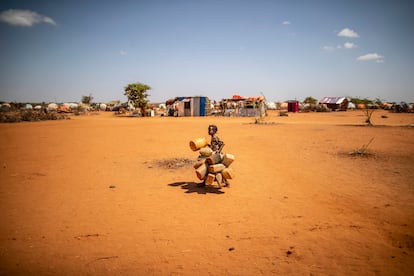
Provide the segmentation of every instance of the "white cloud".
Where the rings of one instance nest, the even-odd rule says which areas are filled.
[[[285,25],[291,25],[291,22],[289,21],[283,21],[282,24]]]
[[[325,46],[322,47],[323,50],[328,51],[341,50],[339,49],[347,48],[347,47],[345,44],[344,46],[337,44],[339,45],[333,46],[329,45]],[[355,45],[352,47],[356,47]],[[349,48],[349,45],[348,46]]]
[[[120,50],[119,54],[120,52],[120,55],[126,56],[124,55],[127,55],[127,52],[123,50]]]
[[[364,55],[357,58],[358,61],[376,61],[378,63],[383,63],[384,61],[384,57],[376,53],[371,53]]]
[[[30,10],[26,10],[10,9],[9,10],[3,11],[0,14],[0,21],[4,22],[11,25],[16,26],[30,27],[38,23],[46,23],[54,25],[56,25],[56,23],[52,18],[42,15]]]
[[[341,30],[337,35],[341,37],[346,37],[355,38],[359,37],[358,33],[355,32],[355,31],[348,28],[345,28]]]
[[[332,46],[323,46],[322,49],[326,51],[333,51],[334,49],[334,47]]]
[[[344,48],[348,49],[352,49],[357,47],[358,46],[353,43],[347,42],[344,43]]]

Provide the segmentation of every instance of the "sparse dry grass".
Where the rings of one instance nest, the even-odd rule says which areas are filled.
[[[355,156],[364,157],[368,157],[373,155],[372,153],[368,151],[368,148],[370,144],[371,144],[374,139],[374,137],[370,139],[370,140],[366,145],[365,143],[362,147],[352,150],[354,151],[349,152],[349,155],[355,157]]]

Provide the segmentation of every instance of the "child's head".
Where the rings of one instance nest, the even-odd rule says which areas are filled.
[[[209,125],[208,130],[209,135],[214,135],[218,130],[217,126],[215,125]]]

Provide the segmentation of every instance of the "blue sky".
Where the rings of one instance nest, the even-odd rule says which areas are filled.
[[[203,95],[215,100],[231,97],[235,93],[245,96],[265,95],[268,101],[301,100],[309,96],[319,99],[325,96],[344,96],[386,100],[414,102],[414,57],[413,53],[414,1],[349,0],[345,1],[264,1],[260,0],[184,1],[177,0],[161,1],[32,1],[0,1],[0,101],[34,102],[39,101],[77,102],[85,95],[92,94],[95,102],[106,102],[112,100],[125,100],[124,87],[130,83],[141,82],[151,86],[149,101],[162,102],[172,97]]]

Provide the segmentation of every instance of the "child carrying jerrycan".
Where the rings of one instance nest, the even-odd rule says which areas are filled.
[[[234,160],[234,155],[228,153],[226,154],[222,153],[222,150],[225,144],[216,134],[218,130],[217,125],[208,125],[208,133],[211,138],[209,144],[204,137],[195,139],[190,142],[190,148],[194,151],[199,151],[200,154],[194,167],[198,178],[204,182],[199,185],[203,187],[207,185],[212,186],[216,182],[219,189],[224,186],[229,187],[229,180],[234,178],[233,172],[229,167]]]

